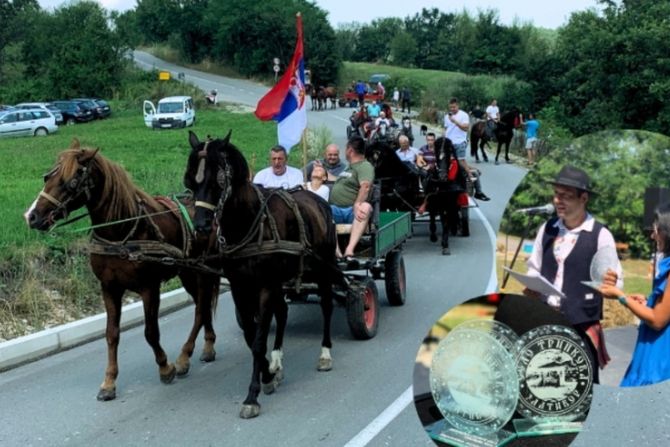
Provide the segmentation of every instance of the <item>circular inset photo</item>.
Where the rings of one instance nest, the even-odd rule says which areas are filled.
[[[435,322],[423,342],[417,355],[414,373],[414,401],[419,418],[428,436],[439,446],[499,446],[568,446],[579,432],[590,408],[596,360],[585,341],[588,335],[573,328],[565,317],[535,298],[511,294],[489,294],[468,301],[452,309]]]
[[[667,285],[670,266],[670,137],[643,131],[610,130],[585,136],[544,153],[537,164],[520,183],[504,213],[498,236],[497,251],[499,290],[506,293],[520,293],[535,298],[567,319],[572,328],[588,335],[584,340],[589,351],[598,361],[593,375],[596,384],[631,387],[655,384],[670,379],[670,362],[666,361],[670,346],[670,306],[666,305],[670,295]]]

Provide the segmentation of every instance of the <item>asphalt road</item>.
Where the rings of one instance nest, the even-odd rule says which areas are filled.
[[[337,308],[333,320],[333,370],[324,374],[315,371],[320,346],[321,320],[318,306],[298,305],[290,307],[285,350],[285,380],[274,395],[260,397],[261,415],[253,420],[241,420],[237,416],[249,382],[252,358],[236,325],[230,294],[222,295],[215,323],[218,357],[211,365],[193,361],[190,375],[169,385],[160,383],[151,352],[139,327],[123,332],[119,352],[120,369],[116,401],[97,402],[95,396],[104,373],[106,346],[102,339],[0,374],[0,446],[218,445],[235,446],[401,446],[434,445],[423,432],[411,401],[412,372],[419,344],[434,321],[451,307],[494,288],[493,267],[494,237],[503,209],[525,171],[513,165],[482,164],[484,188],[492,200],[471,211],[471,238],[451,238],[452,256],[441,256],[438,246],[427,241],[425,225],[416,224],[414,237],[404,246],[408,285],[408,300],[404,307],[387,306],[382,282],[378,282],[381,302],[379,333],[370,341],[356,341],[350,337],[343,309]],[[662,429],[668,426],[670,389],[666,386],[629,391],[602,387],[597,388],[590,418],[575,445],[669,445],[669,437]],[[155,61],[148,63],[186,73],[186,80],[196,82],[204,89],[218,88],[221,100],[253,105],[268,88],[252,83],[204,74]],[[161,318],[162,343],[173,361],[191,325],[192,306]],[[309,126],[329,125],[338,143],[343,144],[348,109],[308,113]],[[147,57],[136,52],[137,62]]]

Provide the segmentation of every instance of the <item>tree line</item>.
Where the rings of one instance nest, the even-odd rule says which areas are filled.
[[[79,95],[104,95],[123,83],[126,51],[134,47],[159,43],[176,48],[184,61],[195,63],[207,59],[232,68],[245,77],[271,78],[273,58],[279,58],[283,69],[291,57],[295,42],[295,12],[303,14],[306,62],[319,85],[337,83],[343,60],[375,62],[420,68],[461,72],[469,76],[458,84],[457,92],[482,102],[488,89],[476,75],[502,75],[507,106],[518,105],[526,111],[540,112],[571,134],[578,135],[609,128],[635,128],[670,134],[670,63],[670,0],[597,0],[595,8],[573,13],[565,25],[556,30],[541,29],[530,24],[503,25],[495,10],[453,13],[428,8],[410,17],[378,19],[367,24],[353,22],[334,29],[327,21],[327,12],[307,0],[138,0],[135,9],[120,13],[106,11],[93,1],[72,2],[51,12],[41,10],[36,0],[0,0],[0,102]]]

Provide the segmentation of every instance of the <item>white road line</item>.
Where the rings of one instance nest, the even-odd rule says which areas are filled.
[[[497,237],[490,224],[479,208],[480,207],[470,208],[475,211],[485,228],[489,237],[490,242],[493,249],[493,254],[491,264],[491,272],[488,284],[484,293],[487,294],[496,292],[498,288],[497,274],[496,267],[496,245]]]
[[[412,401],[412,387],[410,386],[390,405],[353,438],[346,443],[344,447],[364,447],[400,414]],[[482,223],[486,231],[493,249],[493,253],[491,269],[491,273],[485,293],[494,293],[497,289],[497,279],[495,253],[496,241],[496,236],[490,224],[478,207],[471,208]]]
[[[364,447],[409,405],[412,401],[412,387],[410,386],[390,405],[361,431],[349,441],[343,447]]]

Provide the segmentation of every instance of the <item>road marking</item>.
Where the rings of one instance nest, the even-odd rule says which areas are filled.
[[[330,116],[341,121],[348,123],[350,123],[350,120],[348,119],[346,119],[334,114],[329,114],[329,116]]]
[[[412,386],[410,386],[390,405],[361,431],[349,441],[343,447],[364,447],[409,405],[412,401]]]
[[[479,208],[480,207],[472,208],[478,216],[485,228],[489,237],[491,245],[493,249],[493,254],[491,264],[491,272],[488,284],[484,293],[486,294],[495,293],[498,288],[497,274],[496,267],[496,243],[497,239],[492,227]]]

